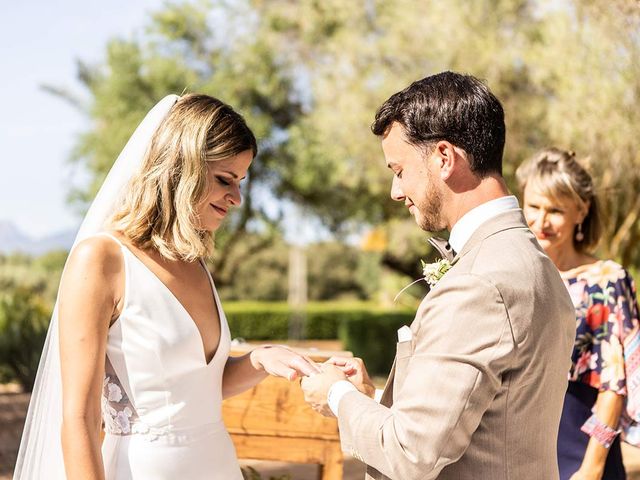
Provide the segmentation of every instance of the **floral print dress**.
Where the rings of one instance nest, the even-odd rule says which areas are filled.
[[[563,276],[576,310],[576,339],[572,356],[572,364],[569,376],[570,381],[582,382],[600,390],[610,390],[623,395],[627,395],[624,347],[625,341],[631,336],[635,337],[638,333],[638,315],[635,286],[633,281],[624,268],[612,261],[600,261],[568,272]]]
[[[589,437],[579,430],[591,415],[599,391],[612,391],[625,397],[625,407],[621,422],[627,442],[636,443],[638,436],[635,431],[640,409],[640,335],[635,284],[624,268],[610,259],[582,266],[561,274],[576,309],[576,336],[568,379],[569,385],[562,414],[558,443],[560,478],[568,478],[581,464]],[[618,439],[610,449],[604,478],[625,478]]]

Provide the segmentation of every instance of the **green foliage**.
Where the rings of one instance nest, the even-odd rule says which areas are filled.
[[[262,235],[246,233],[235,247],[226,251],[227,258],[224,259],[223,269],[231,273],[225,277],[223,272],[223,281],[219,289],[220,296],[226,301],[233,300],[279,301],[287,299],[288,287],[287,274],[289,254],[287,246],[279,235]],[[216,251],[216,261],[212,263],[211,268],[217,283],[220,276],[220,260]]]
[[[0,369],[4,371],[5,381],[7,376],[21,384],[25,391],[31,391],[34,383],[39,361],[46,335],[51,312],[40,299],[37,291],[26,287],[17,287],[3,294],[0,298]]]
[[[287,303],[272,303],[226,302],[224,308],[231,333],[233,338],[242,338],[246,340],[260,340],[283,339],[288,338],[288,330],[289,320],[291,313]]]
[[[68,253],[61,250],[52,251],[37,257],[22,254],[0,255],[0,383],[18,381],[28,392],[32,387],[49,321],[56,296],[62,270]]]
[[[415,312],[407,310],[401,311],[372,310],[367,312],[359,312],[349,317],[347,321],[340,322],[339,329],[339,337],[343,344],[343,348],[352,352],[355,356],[363,359],[370,375],[386,375],[390,370],[396,353],[395,349],[398,329],[404,325],[410,325],[413,320]]]
[[[436,1],[391,0],[368,2],[327,2],[274,0],[269,2],[255,0],[253,4],[266,24],[276,31],[269,37],[274,51],[282,52],[285,64],[307,72],[312,108],[289,129],[289,148],[296,162],[280,166],[292,192],[334,226],[350,222],[379,223],[407,215],[386,198],[390,179],[377,144],[367,129],[379,104],[386,98],[414,80],[447,69],[469,72],[485,80],[504,104],[508,131],[504,170],[509,185],[515,186],[513,173],[521,161],[542,147],[553,145],[578,151],[579,157],[590,157],[590,166],[598,181],[606,215],[607,234],[599,252],[605,257],[619,258],[626,265],[640,265],[640,251],[634,247],[640,240],[640,167],[634,129],[639,120],[638,97],[640,93],[640,10],[635,3],[623,0],[604,2],[520,0]],[[412,250],[409,257],[382,256],[386,265],[410,275],[422,250]]]
[[[60,275],[62,271],[68,255],[68,251],[64,250],[52,250],[34,259],[34,266],[49,275]]]
[[[289,325],[295,313],[289,305],[283,302],[279,303],[263,302],[227,302],[224,306],[226,316],[228,321],[232,336],[242,338],[246,340],[263,340],[284,339],[288,338]],[[309,304],[303,313],[305,325],[303,334],[305,338],[318,339],[336,339],[338,330],[337,325],[338,319],[335,304],[326,305],[320,304]],[[342,309],[338,313],[343,314]]]
[[[599,251],[602,257],[619,259],[624,265],[640,266],[640,252],[636,247],[640,239],[640,223],[637,218],[640,211],[640,158],[636,140],[640,111],[637,107],[640,95],[640,8],[633,2],[615,0],[611,2],[568,2],[564,9],[547,14],[538,31],[538,38],[524,54],[525,61],[531,64],[531,77],[538,91],[547,101],[540,128],[547,130],[550,142],[574,150],[593,173],[604,210],[605,235]]]
[[[407,309],[384,309],[367,303],[327,302],[325,303],[309,303],[303,312],[304,322],[304,338],[317,340],[328,339],[340,339],[345,349],[352,351],[354,355],[363,358],[370,373],[374,375],[383,375],[389,372],[395,353],[395,341],[397,329],[412,322],[415,311]],[[294,313],[286,303],[265,303],[231,302],[224,305],[232,336],[249,340],[282,340],[288,337],[289,325]]]
[[[601,189],[607,233],[600,254],[640,267],[640,221],[640,161],[634,132],[640,121],[640,36],[640,9],[629,0],[595,1],[492,0],[462,1],[373,0],[364,2],[265,0],[241,0],[232,2],[168,2],[149,19],[147,34],[134,40],[109,42],[104,62],[94,68],[80,63],[80,74],[92,98],[86,109],[92,127],[79,138],[74,158],[86,168],[93,183],[75,197],[85,201],[91,197],[136,124],[155,101],[169,92],[200,91],[218,96],[244,113],[260,140],[260,155],[255,161],[245,189],[245,204],[228,225],[232,233],[220,238],[216,269],[220,285],[228,285],[236,271],[226,260],[234,248],[239,248],[251,224],[278,224],[278,218],[268,218],[256,192],[258,186],[278,198],[285,198],[303,205],[336,232],[360,231],[364,228],[386,223],[396,242],[409,246],[399,255],[391,238],[381,258],[386,266],[415,278],[419,261],[431,251],[406,228],[394,229],[408,217],[402,206],[388,199],[390,175],[383,162],[379,144],[369,130],[375,110],[387,97],[417,79],[447,69],[469,72],[485,80],[504,104],[508,131],[504,170],[509,186],[515,187],[513,173],[522,160],[540,148],[553,145],[577,151],[579,157],[591,157],[590,164]],[[261,290],[259,298],[277,298],[282,289]],[[317,293],[322,299],[333,294]]]
[[[288,291],[289,247],[279,235],[262,235],[247,233],[235,248],[227,252],[229,257],[225,259],[225,269],[232,272],[219,289],[220,295],[225,301],[233,300],[280,301],[287,300]],[[333,241],[310,244],[305,249],[307,264],[308,297],[310,301],[343,300],[366,300],[374,296],[378,279],[378,260],[352,246]],[[217,279],[216,262],[211,265]]]
[[[259,141],[260,155],[255,161],[243,189],[245,200],[241,208],[234,211],[226,226],[229,234],[217,241],[218,253],[215,262],[216,279],[221,286],[227,284],[235,271],[227,262],[232,250],[240,246],[251,222],[252,227],[268,225],[276,220],[265,217],[263,206],[253,202],[253,192],[255,185],[280,183],[272,163],[290,161],[281,144],[281,135],[301,112],[299,101],[293,93],[291,74],[280,68],[280,62],[269,49],[254,40],[251,17],[246,2],[224,2],[216,6],[206,1],[170,2],[151,15],[145,35],[129,40],[115,39],[109,42],[103,62],[95,67],[80,63],[81,78],[91,98],[83,108],[90,120],[88,130],[81,134],[76,143],[72,160],[84,167],[91,181],[73,191],[70,198],[77,207],[84,210],[132,132],[148,110],[161,98],[169,93],[199,92],[215,96],[230,104],[247,118]],[[218,19],[214,25],[211,18]]]
[[[7,292],[18,287],[26,287],[35,294],[39,295],[44,303],[52,306],[55,301],[62,271],[68,252],[62,250],[49,252],[38,257],[34,257],[23,254],[0,255],[0,292]]]
[[[370,282],[375,283],[376,278],[367,277],[365,272],[359,272],[359,268],[367,262],[366,254],[351,246],[338,242],[322,242],[307,246],[306,251],[308,275],[308,295],[310,300],[315,301],[338,300],[365,300],[369,298],[368,292],[372,291],[366,284]],[[370,274],[375,275],[376,271],[374,265],[370,265]]]

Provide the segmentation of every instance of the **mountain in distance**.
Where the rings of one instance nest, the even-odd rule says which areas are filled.
[[[69,250],[72,246],[76,231],[71,229],[49,235],[39,238],[34,238],[23,232],[12,222],[0,220],[0,253],[4,254],[21,253],[32,255],[40,255],[53,250]]]

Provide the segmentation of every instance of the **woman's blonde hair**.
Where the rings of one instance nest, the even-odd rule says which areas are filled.
[[[587,212],[581,225],[577,226],[573,237],[574,246],[578,252],[588,252],[594,249],[597,245],[602,232],[598,200],[592,178],[585,168],[576,160],[574,152],[561,150],[556,148],[547,148],[537,153],[531,158],[522,163],[515,172],[521,193],[524,194],[525,186],[530,185],[544,195],[553,200],[558,200],[564,197],[573,199],[580,208],[586,208]],[[577,233],[582,232],[582,237]]]
[[[215,98],[200,94],[189,94],[180,98],[172,108],[155,133],[138,172],[129,182],[123,201],[111,219],[111,227],[123,233],[133,244],[142,249],[155,248],[164,258],[192,261],[213,252],[213,236],[199,227],[198,208],[208,191],[206,162],[227,159],[249,150],[256,156],[257,148],[255,137],[243,118],[228,105]]]

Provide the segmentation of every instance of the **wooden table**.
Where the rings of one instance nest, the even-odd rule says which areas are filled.
[[[291,382],[280,378],[269,377],[252,389],[224,401],[222,406],[224,421],[236,447],[238,458],[319,464],[319,480],[341,480],[343,471],[343,456],[341,450],[337,422],[336,418],[326,418],[313,411],[305,402],[298,381]],[[308,355],[315,361],[321,362],[334,355],[353,356],[350,352],[329,351],[293,348]],[[243,345],[232,347],[231,355],[243,355],[256,346],[243,344]]]

